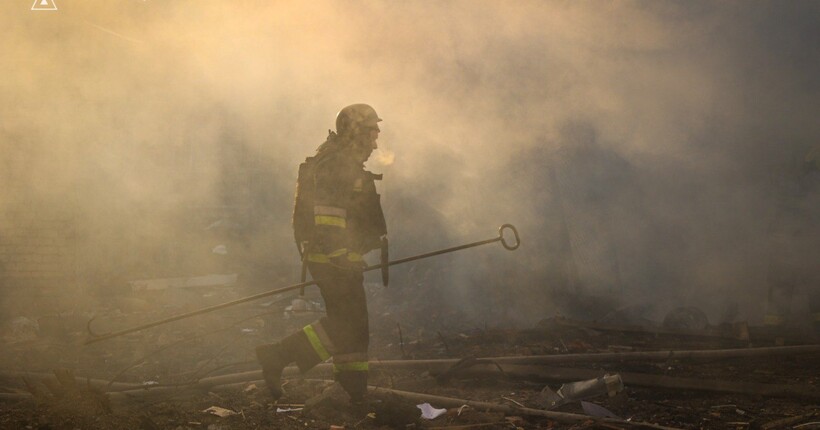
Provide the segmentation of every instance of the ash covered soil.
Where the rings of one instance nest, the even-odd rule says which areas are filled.
[[[85,346],[87,315],[60,315],[41,320],[38,329],[27,332],[6,327],[0,360],[0,429],[325,429],[335,426],[364,429],[421,428],[544,428],[567,429],[606,428],[640,428],[639,422],[684,429],[729,429],[820,428],[820,353],[699,360],[684,359],[574,362],[539,367],[546,372],[514,372],[504,365],[482,372],[452,372],[442,378],[440,369],[387,367],[371,369],[370,385],[379,387],[509,406],[503,413],[478,407],[447,407],[431,400],[432,407],[448,409],[446,413],[432,420],[422,419],[416,404],[424,402],[391,395],[372,395],[366,409],[351,408],[344,395],[332,388],[330,372],[320,370],[285,379],[286,396],[274,404],[258,375],[220,385],[201,386],[209,378],[255,371],[254,346],[282,337],[319,317],[322,305],[311,296],[293,312],[290,296],[186,320]],[[390,307],[383,297],[371,290],[371,360],[465,359],[463,358],[764,347],[812,343],[812,338],[779,335],[750,328],[750,338],[735,337],[722,332],[680,332],[651,329],[614,330],[600,323],[592,328],[553,317],[527,328],[499,328],[464,316],[456,309],[405,301]],[[564,383],[585,379],[574,376],[585,369],[598,376],[608,373],[624,375],[624,389],[613,396],[604,394],[586,399],[590,404],[602,406],[624,422],[579,419],[569,422],[530,414],[519,408],[544,409],[542,388],[558,389]],[[199,307],[201,300],[190,308],[158,309],[133,303],[104,311],[91,323],[92,331],[108,332]],[[686,378],[695,388],[656,387],[629,383],[628,374]],[[718,381],[752,383],[730,392],[699,389],[696,384]],[[577,400],[552,410],[560,413],[587,414]],[[215,302],[232,297],[217,294],[209,298]],[[145,389],[119,392],[137,386]],[[776,388],[762,393],[759,387]]]

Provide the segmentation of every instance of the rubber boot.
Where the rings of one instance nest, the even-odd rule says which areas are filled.
[[[277,343],[260,345],[256,349],[256,353],[257,359],[262,367],[263,377],[273,399],[277,400],[282,397],[283,393],[281,382],[281,378],[283,370],[289,363],[282,348],[281,344]]]
[[[364,371],[344,371],[336,374],[335,379],[349,395],[351,403],[354,407],[359,405],[363,405],[367,391],[367,382],[368,372]]]
[[[306,372],[322,361],[313,348],[304,331],[297,331],[277,343],[261,345],[256,348],[257,359],[262,367],[264,379],[274,400],[278,400],[284,394],[281,385],[281,378],[284,367],[295,361],[301,372]]]

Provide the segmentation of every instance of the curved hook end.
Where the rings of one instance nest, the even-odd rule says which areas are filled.
[[[499,238],[501,242],[505,249],[512,251],[517,249],[520,245],[520,238],[517,229],[511,224],[504,224],[499,227]],[[510,229],[513,233],[515,239],[515,243],[511,244],[506,241],[504,235],[504,229]]]
[[[91,319],[89,319],[86,325],[87,331],[91,337],[92,339],[97,338],[108,335],[110,333],[106,333],[100,334],[94,332],[91,327],[92,322],[97,318],[97,315],[93,315]]]

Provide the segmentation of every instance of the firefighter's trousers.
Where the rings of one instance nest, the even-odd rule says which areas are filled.
[[[353,400],[360,400],[366,392],[368,369],[369,328],[366,298],[363,285],[363,275],[360,269],[339,268],[326,263],[308,263],[312,278],[316,279],[326,306],[326,316],[281,340],[282,348],[288,361],[295,361],[301,371],[305,372],[317,364],[332,358],[335,378],[350,395]]]

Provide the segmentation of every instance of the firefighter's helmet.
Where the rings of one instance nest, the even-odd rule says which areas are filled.
[[[336,133],[341,136],[353,136],[367,129],[377,127],[377,123],[382,120],[371,106],[364,104],[355,104],[344,107],[337,115],[336,120]]]

